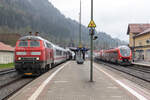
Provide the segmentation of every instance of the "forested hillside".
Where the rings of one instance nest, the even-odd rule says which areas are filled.
[[[30,31],[35,32],[37,31],[41,33],[40,35],[55,43],[60,45],[65,46],[77,45],[79,30],[79,23],[71,19],[67,18],[56,8],[47,0],[0,0],[0,33],[4,34],[5,33],[18,33],[22,35],[24,35]],[[123,44],[126,42],[121,42],[120,40],[111,38],[110,36],[103,32],[99,32],[97,35],[99,36],[98,41],[97,39],[96,43],[99,47],[104,48],[113,47],[119,45],[123,43]],[[88,31],[87,27],[82,25],[82,38],[84,46],[89,44],[89,38]]]

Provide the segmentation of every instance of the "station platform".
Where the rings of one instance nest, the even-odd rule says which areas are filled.
[[[134,61],[136,62],[132,62],[132,64],[141,66],[150,67],[150,62],[142,61]]]
[[[138,99],[142,100],[146,100],[150,99],[150,92],[147,90],[143,89],[137,85],[123,78],[111,71],[105,68],[101,65],[94,63],[94,82],[89,82],[90,72],[90,63],[91,62],[87,61],[82,65],[78,65],[75,61],[69,61],[57,67],[38,78],[23,88],[7,100],[138,100]]]

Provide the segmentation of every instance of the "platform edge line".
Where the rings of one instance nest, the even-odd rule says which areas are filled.
[[[119,80],[118,80],[106,72],[95,65],[95,68],[102,72],[109,77],[118,84],[122,87],[128,91],[140,100],[149,100],[147,99],[143,96],[141,95],[131,88],[127,86]]]
[[[71,62],[69,62],[65,64],[54,72],[43,82],[40,86],[28,99],[29,100],[36,100],[40,94],[46,86],[53,78],[58,72],[62,70],[65,66],[69,64]]]

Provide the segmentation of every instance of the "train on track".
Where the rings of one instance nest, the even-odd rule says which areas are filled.
[[[16,43],[15,52],[15,68],[17,71],[18,72],[25,75],[39,75],[48,70],[52,68],[56,65],[66,61],[72,58],[72,53],[69,49],[65,49],[54,44],[45,39],[41,38],[43,37],[32,35],[28,35],[30,36],[24,36],[19,39]]]
[[[95,57],[96,59],[105,61],[115,63],[122,65],[130,65],[132,60],[132,53],[129,47],[127,46],[122,46],[115,48],[111,49],[96,51],[95,52]]]

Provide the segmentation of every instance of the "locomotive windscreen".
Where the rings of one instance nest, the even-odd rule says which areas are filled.
[[[120,48],[120,52],[122,56],[126,57],[130,56],[130,52],[131,52],[130,48],[126,48],[128,47],[124,48]]]
[[[40,42],[38,41],[30,41],[30,47],[40,47]]]
[[[28,46],[33,47],[40,47],[40,41],[35,41],[37,40],[32,41],[25,40],[21,41],[20,41],[18,46],[21,47],[30,47]],[[29,41],[29,46],[28,44]]]
[[[18,46],[21,47],[28,47],[28,41],[20,41]]]

